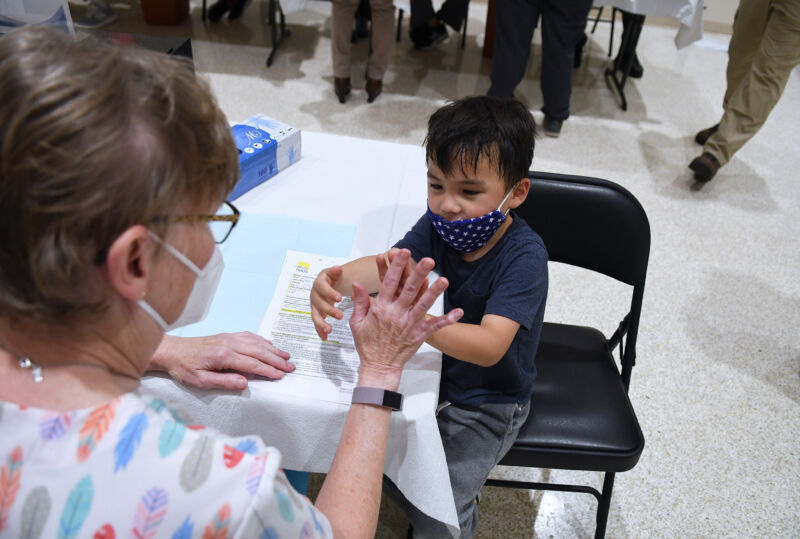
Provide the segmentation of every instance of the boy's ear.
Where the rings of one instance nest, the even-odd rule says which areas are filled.
[[[509,208],[514,209],[521,205],[527,198],[530,188],[530,178],[525,177],[516,184],[509,199]]]

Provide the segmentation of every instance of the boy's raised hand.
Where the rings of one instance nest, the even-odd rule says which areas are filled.
[[[332,326],[325,321],[327,316],[332,316],[337,319],[341,320],[343,316],[342,311],[334,306],[336,303],[342,300],[342,295],[337,291],[335,287],[342,277],[342,266],[331,266],[333,267],[322,270],[314,282],[310,295],[312,318],[317,333],[324,342],[332,330]]]

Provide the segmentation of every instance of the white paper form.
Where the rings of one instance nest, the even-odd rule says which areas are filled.
[[[275,346],[289,353],[296,369],[274,384],[274,391],[294,396],[336,402],[349,403],[358,376],[359,360],[349,327],[349,319],[352,312],[352,301],[346,296],[338,306],[344,313],[343,320],[327,318],[333,329],[326,341],[322,341],[317,334],[311,317],[310,294],[313,283],[320,271],[333,265],[346,263],[347,259],[329,257],[294,251],[287,251],[274,295],[259,330],[259,334],[271,340]]]

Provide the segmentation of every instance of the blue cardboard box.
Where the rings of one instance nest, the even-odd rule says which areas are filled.
[[[300,137],[300,130],[282,123],[263,115],[259,114],[248,119],[241,123],[232,126],[235,143],[239,152],[241,175],[240,180],[234,189],[230,199],[235,199],[267,180],[299,159],[301,150]]]

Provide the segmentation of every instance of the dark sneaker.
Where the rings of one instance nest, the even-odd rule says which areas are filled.
[[[706,142],[711,136],[717,132],[719,128],[719,124],[715,124],[717,125],[702,130],[696,134],[695,138],[695,142],[702,146],[704,146]]]
[[[553,138],[558,138],[560,134],[562,126],[563,121],[547,117],[545,117],[543,124],[545,136],[546,135]]]
[[[414,40],[414,47],[418,50],[428,50],[433,48],[448,37],[448,33],[444,24],[440,24],[434,27],[426,27],[422,30],[417,30],[416,32],[417,39]]]
[[[715,175],[721,166],[718,160],[710,152],[704,152],[702,155],[696,158],[689,164],[689,168],[694,171],[694,178],[699,181],[704,182],[710,181]]]

